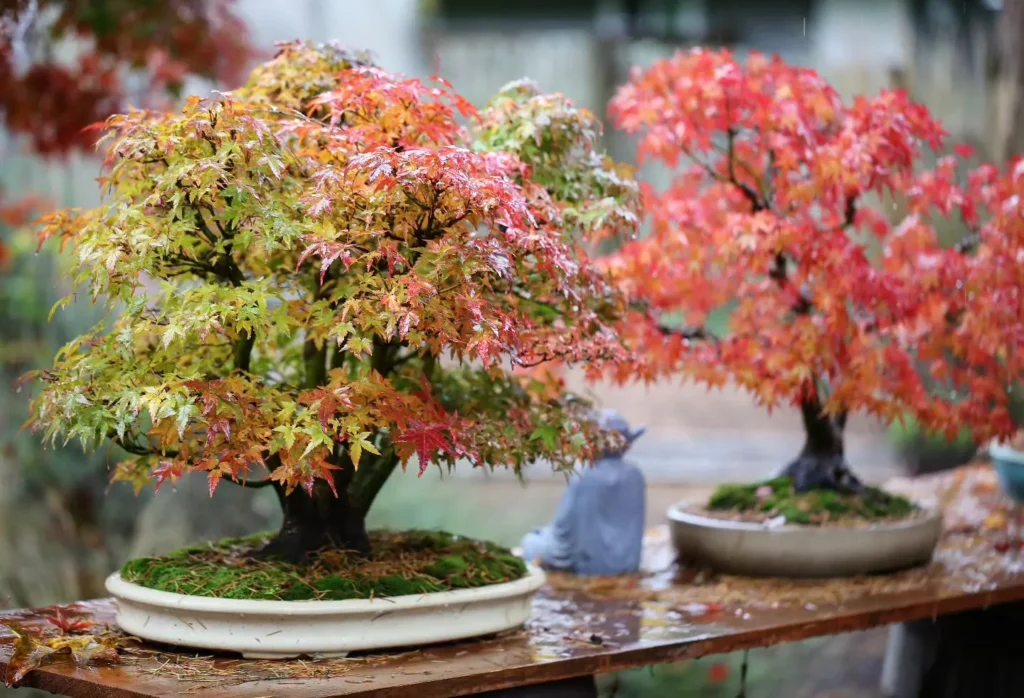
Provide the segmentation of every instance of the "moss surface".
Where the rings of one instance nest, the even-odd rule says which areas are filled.
[[[270,600],[335,600],[397,596],[483,586],[515,580],[526,574],[526,563],[506,549],[492,543],[463,538],[442,532],[412,531],[398,533],[380,531],[370,533],[373,555],[368,560],[340,551],[326,551],[310,564],[299,566],[280,562],[253,559],[250,554],[273,534],[268,533],[187,547],[163,556],[130,560],[122,567],[121,574],[126,581],[159,590],[189,595],[239,599]]]
[[[887,493],[878,488],[869,487],[859,495],[842,494],[832,490],[813,490],[797,494],[790,477],[781,477],[770,480],[747,484],[729,484],[720,486],[712,495],[707,506],[709,511],[753,515],[742,518],[773,518],[781,515],[790,523],[819,525],[831,522],[858,520],[865,521],[904,518],[920,509],[904,497]]]

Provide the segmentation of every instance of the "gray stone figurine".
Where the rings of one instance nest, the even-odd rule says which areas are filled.
[[[589,467],[571,478],[552,521],[548,526],[532,530],[521,542],[522,557],[547,569],[563,571],[578,575],[599,575],[608,576],[630,574],[639,570],[645,524],[646,496],[645,478],[637,466],[622,457],[631,444],[645,432],[645,427],[632,428],[616,410],[604,409],[597,420],[603,428],[620,432],[627,441],[621,451],[604,454]]]

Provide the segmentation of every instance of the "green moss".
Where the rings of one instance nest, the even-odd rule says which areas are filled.
[[[707,506],[709,510],[740,513],[747,512],[759,512],[766,517],[784,516],[787,522],[802,524],[817,524],[845,520],[875,520],[905,517],[918,508],[904,497],[887,493],[875,487],[869,487],[859,495],[842,494],[833,490],[815,490],[797,494],[790,477],[778,477],[770,480],[746,484],[728,484],[720,486],[711,496]]]
[[[718,487],[712,495],[709,501],[709,508],[721,510],[734,509],[743,511],[753,508],[757,503],[755,492],[756,488],[746,485],[725,484]]]
[[[526,573],[526,563],[506,549],[492,543],[457,537],[444,531],[371,532],[374,553],[369,560],[338,551],[327,551],[309,565],[298,566],[281,562],[252,559],[251,553],[265,542],[272,534],[266,533],[185,547],[163,556],[130,560],[122,567],[121,576],[127,581],[154,589],[189,595],[241,599],[286,600],[335,600],[398,596],[483,586],[518,579]]]

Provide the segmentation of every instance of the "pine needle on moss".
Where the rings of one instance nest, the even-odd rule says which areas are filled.
[[[278,561],[254,559],[252,555],[272,535],[268,533],[184,548],[162,556],[130,560],[122,567],[121,576],[126,581],[159,590],[188,595],[251,600],[336,600],[390,597],[477,587],[512,581],[526,575],[526,563],[508,550],[492,543],[459,537],[448,533],[423,531],[393,532],[370,532],[373,554],[369,559],[344,551],[324,551],[308,565],[294,565]]]

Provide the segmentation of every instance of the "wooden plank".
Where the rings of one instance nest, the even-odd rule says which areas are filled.
[[[664,528],[650,532],[642,576],[614,579],[579,579],[555,575],[534,601],[534,615],[525,629],[482,641],[450,644],[406,653],[378,654],[339,660],[275,662],[217,658],[193,658],[150,647],[143,656],[127,656],[122,667],[79,669],[69,664],[55,664],[31,673],[23,684],[78,698],[195,695],[211,698],[236,698],[275,695],[290,698],[326,698],[334,696],[456,696],[552,681],[857,630],[1024,600],[1024,552],[993,544],[993,538],[980,529],[959,525],[946,535],[931,565],[890,575],[846,580],[758,580],[746,578],[703,578],[695,571],[675,563]],[[76,606],[99,622],[113,622],[115,608],[112,600],[97,600]],[[0,621],[41,625],[40,609],[0,614]],[[0,665],[9,657],[9,636],[0,639]]]

